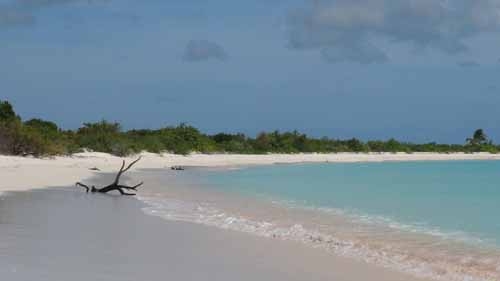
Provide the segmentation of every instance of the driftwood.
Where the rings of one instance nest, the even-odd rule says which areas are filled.
[[[122,166],[117,174],[115,179],[113,183],[107,186],[101,188],[97,188],[94,186],[89,187],[89,186],[79,182],[76,183],[76,186],[79,186],[85,188],[87,193],[89,192],[96,193],[106,193],[112,191],[118,191],[122,195],[126,195],[130,196],[137,195],[134,193],[129,193],[125,190],[132,190],[137,191],[137,188],[143,185],[143,182],[140,183],[134,186],[128,186],[119,184],[120,177],[126,172],[135,164],[142,158],[140,157],[131,163],[125,168],[125,160],[123,160]]]

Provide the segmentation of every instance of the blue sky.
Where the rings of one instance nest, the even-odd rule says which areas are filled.
[[[125,128],[162,126],[188,122],[209,133],[224,131],[254,134],[262,130],[299,130],[315,136],[375,138],[384,139],[391,137],[413,141],[462,142],[475,128],[482,127],[491,137],[500,142],[500,0],[262,0],[247,1],[89,0],[0,0],[0,99],[9,99],[24,118],[38,117],[53,120],[67,128],[76,128],[84,121],[110,120],[121,122]]]

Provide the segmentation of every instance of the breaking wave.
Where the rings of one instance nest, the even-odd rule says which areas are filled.
[[[478,246],[477,252],[472,250],[471,245],[483,245],[485,240],[460,232],[446,232],[436,228],[430,228],[424,224],[402,224],[388,218],[363,215],[336,209],[326,208],[317,208],[311,211],[348,218],[351,224],[339,232],[334,224],[329,228],[312,226],[296,221],[291,217],[283,221],[261,217],[257,219],[228,211],[221,206],[208,203],[193,202],[177,199],[151,196],[139,198],[148,205],[142,209],[147,214],[157,216],[167,220],[188,222],[248,233],[273,239],[280,239],[300,242],[315,247],[324,249],[337,255],[348,257],[419,276],[436,280],[463,281],[483,281],[500,280],[500,259],[497,252],[486,251]],[[283,208],[301,208],[295,204],[288,202],[273,202]],[[472,244],[465,246],[454,242],[466,242]],[[399,235],[404,238],[393,241]],[[383,239],[371,240],[375,236]],[[384,240],[384,236],[392,238]]]

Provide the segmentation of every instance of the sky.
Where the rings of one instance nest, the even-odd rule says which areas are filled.
[[[265,130],[298,130],[317,137],[324,136],[339,138],[386,139],[393,137],[404,141],[426,142],[431,141],[461,143],[477,128],[483,128],[493,140],[500,141],[500,0],[263,0],[241,1],[218,0],[0,0],[0,99],[10,101],[23,118],[40,118],[52,120],[67,129],[77,128],[83,123],[105,119],[122,123],[124,128],[155,128],[187,122],[207,133],[226,132],[241,132],[252,135]]]

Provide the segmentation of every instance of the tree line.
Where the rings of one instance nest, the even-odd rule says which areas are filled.
[[[104,121],[92,123],[85,123],[78,130],[62,130],[56,123],[40,119],[33,119],[24,121],[18,116],[9,102],[0,100],[0,154],[45,156],[52,155],[64,155],[79,152],[85,149],[122,156],[147,151],[155,153],[168,152],[179,154],[187,154],[191,152],[212,153],[230,153],[253,154],[276,153],[310,153],[369,152],[431,152],[444,153],[463,152],[467,153],[478,152],[487,152],[496,153],[500,150],[500,146],[494,144],[481,129],[476,130],[472,136],[466,139],[465,144],[439,144],[434,142],[422,144],[398,141],[394,139],[371,141],[365,142],[355,138],[344,140],[324,137],[320,138],[313,138],[296,131],[290,132],[263,132],[254,137],[250,137],[244,134],[237,134],[221,133],[210,135],[202,133],[195,127],[185,124],[157,129],[123,130],[119,123]]]

